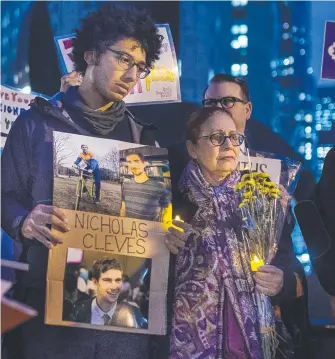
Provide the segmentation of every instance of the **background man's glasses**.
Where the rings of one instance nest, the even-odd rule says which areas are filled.
[[[238,102],[245,104],[248,102],[235,97],[223,97],[219,99],[206,99],[202,101],[203,108],[204,107],[217,107],[218,103],[219,104],[224,108],[228,109],[233,107],[237,101]]]
[[[215,146],[222,146],[225,142],[228,137],[233,146],[241,146],[245,139],[245,136],[241,134],[237,133],[230,133],[229,135],[225,135],[225,134],[218,132],[220,133],[216,133],[209,135],[198,137],[198,139],[203,138],[208,138],[214,147]]]
[[[149,68],[137,63],[128,55],[123,52],[114,50],[110,48],[107,48],[107,50],[118,55],[118,63],[123,69],[128,70],[135,66],[137,67],[137,74],[136,74],[138,78],[143,79],[148,76],[150,72]]]

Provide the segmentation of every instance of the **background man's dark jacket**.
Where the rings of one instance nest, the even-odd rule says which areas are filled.
[[[316,259],[313,257],[313,253],[311,253],[311,260],[316,273],[324,290],[331,295],[335,296],[335,146],[328,153],[325,159],[322,175],[319,182],[317,184],[312,198],[319,212],[330,239],[330,246],[328,251]],[[319,240],[315,237],[315,241]]]

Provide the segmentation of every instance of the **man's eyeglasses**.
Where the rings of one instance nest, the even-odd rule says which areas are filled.
[[[230,133],[229,135],[225,135],[224,133],[219,132],[214,134],[198,137],[198,139],[203,138],[208,138],[214,147],[215,146],[222,146],[225,142],[228,137],[233,146],[241,146],[245,139],[245,136],[241,134],[237,133]]]
[[[214,99],[212,98],[208,99],[204,99],[202,102],[203,107],[215,107],[219,104],[221,104],[222,107],[227,109],[232,108],[235,104],[237,102],[244,103],[242,104],[247,104],[247,101],[245,101],[235,97],[231,97],[230,96],[226,97],[223,97],[219,99]]]
[[[123,69],[128,70],[135,66],[138,68],[137,75],[138,78],[143,79],[148,76],[150,72],[149,68],[135,62],[134,59],[127,54],[121,51],[117,51],[110,48],[107,48],[107,50],[117,55],[118,55],[118,63]]]

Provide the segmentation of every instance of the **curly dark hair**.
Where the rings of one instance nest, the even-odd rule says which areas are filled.
[[[158,29],[147,11],[133,7],[121,5],[114,5],[106,4],[98,10],[92,13],[87,18],[81,19],[81,26],[75,30],[76,36],[73,42],[73,58],[76,71],[85,73],[87,66],[84,56],[85,51],[95,51],[99,58],[111,45],[120,40],[126,38],[131,38],[139,42],[142,48],[146,53],[147,66],[152,67],[155,60],[159,60],[160,51],[163,37],[158,34]]]
[[[100,278],[101,274],[106,272],[109,270],[114,269],[123,272],[123,269],[121,264],[114,258],[104,257],[103,259],[97,260],[93,263],[92,270],[92,278],[96,279],[98,281]]]

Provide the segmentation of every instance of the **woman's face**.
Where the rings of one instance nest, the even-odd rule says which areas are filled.
[[[197,161],[206,179],[210,178],[220,180],[237,168],[240,146],[233,146],[229,138],[226,138],[224,142],[221,146],[214,146],[209,137],[201,137],[220,133],[226,135],[237,134],[236,126],[233,120],[228,114],[216,113],[206,121],[201,127],[199,137],[196,144],[194,144],[190,141],[186,142],[190,156]]]

